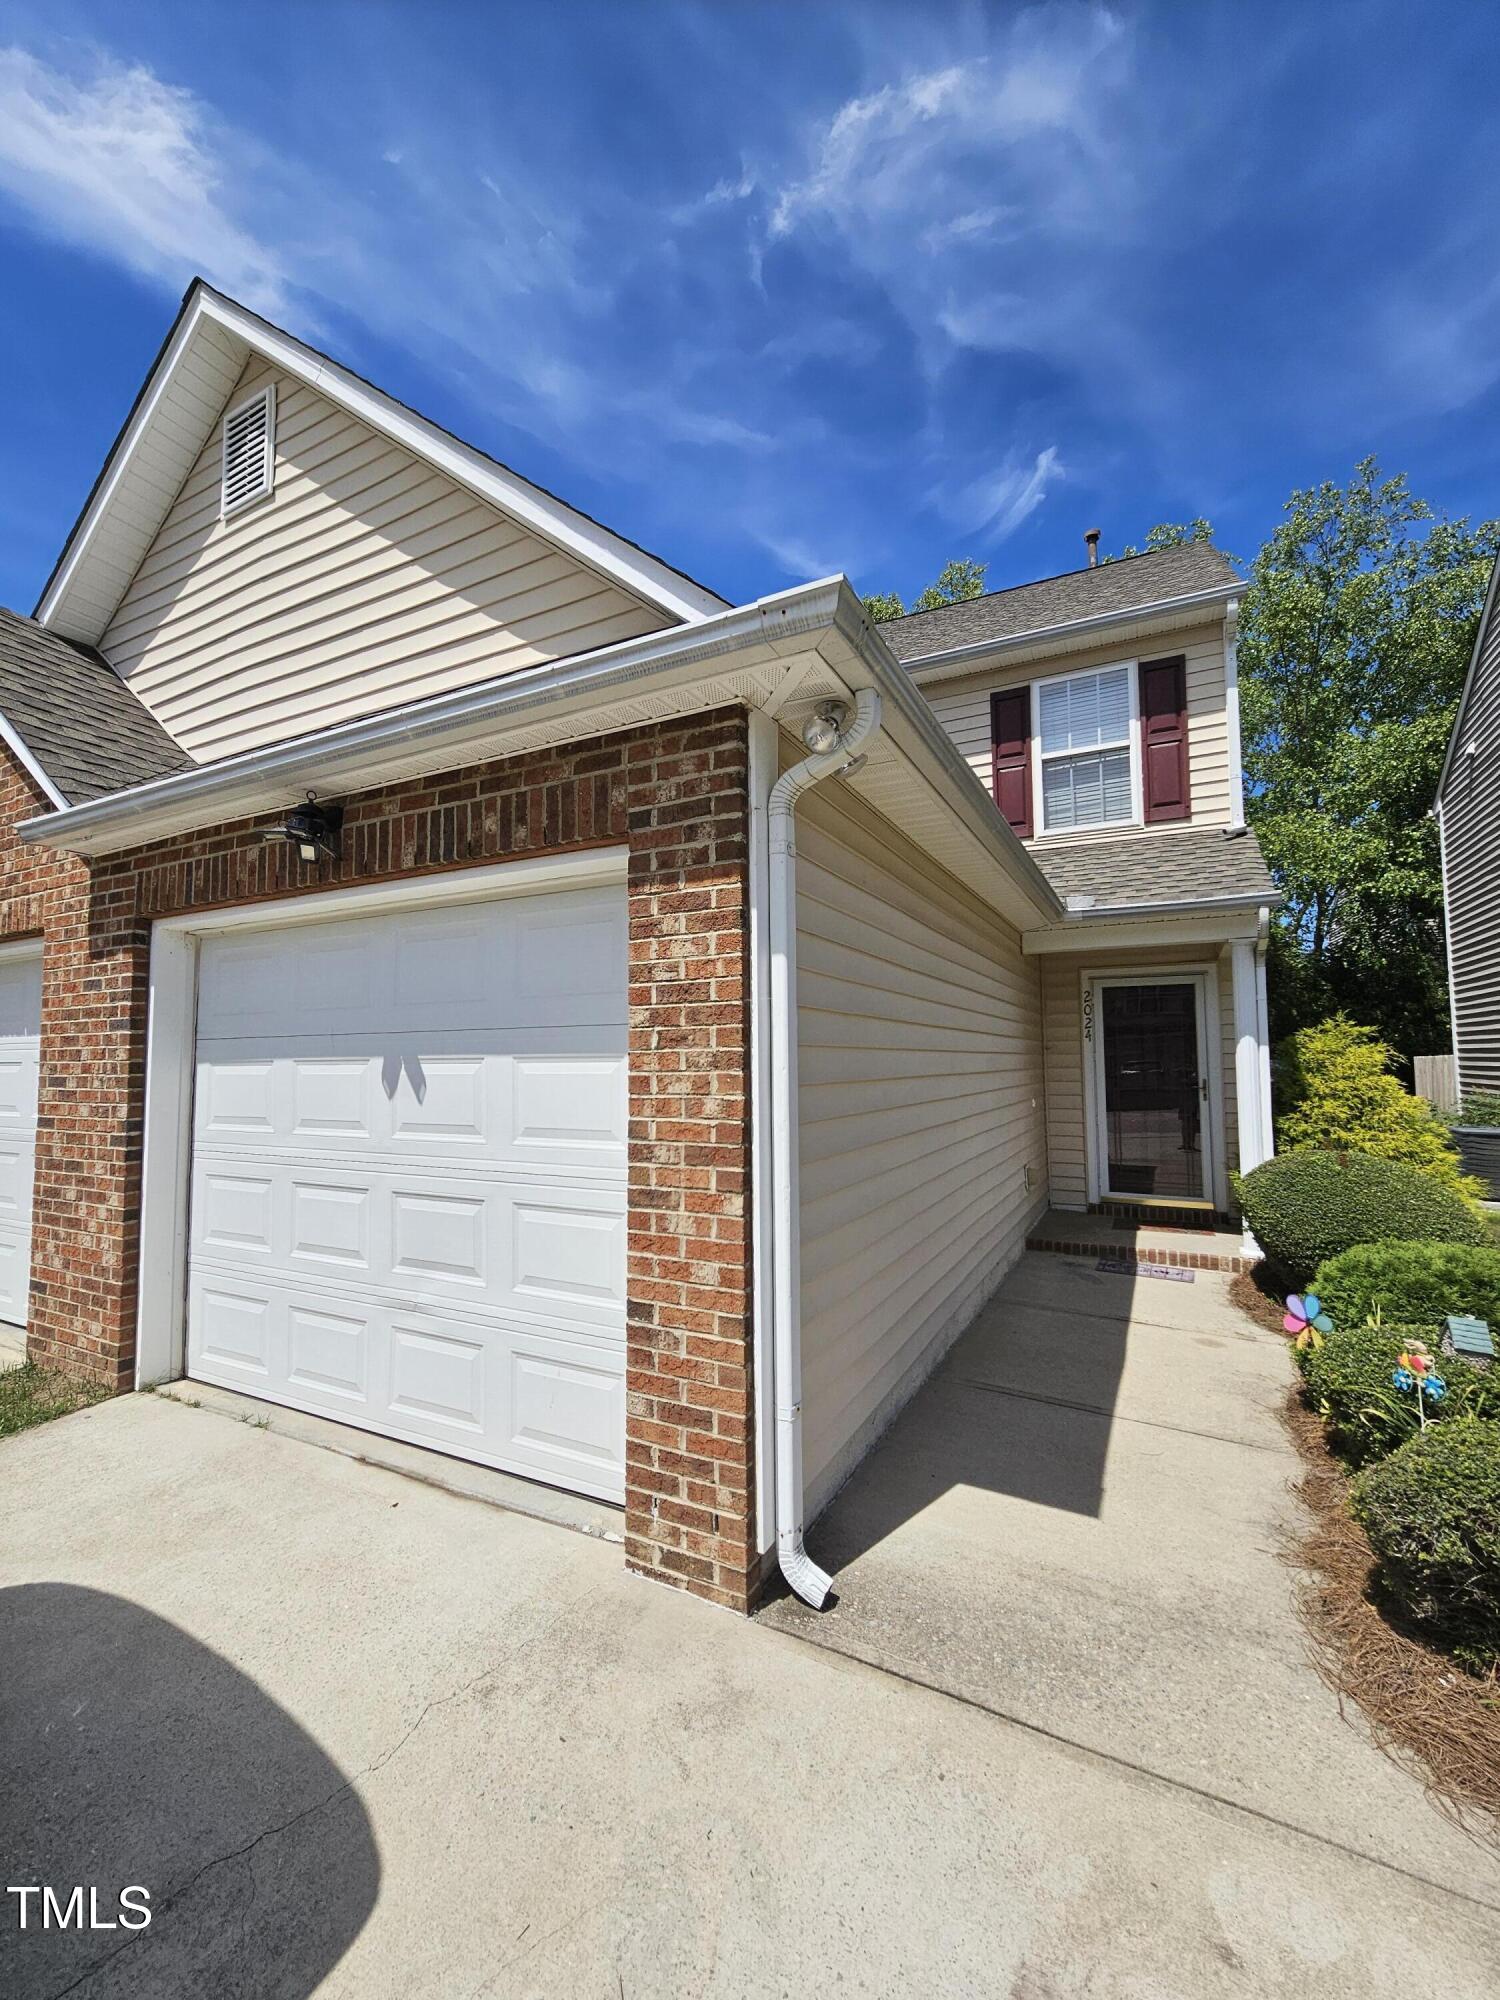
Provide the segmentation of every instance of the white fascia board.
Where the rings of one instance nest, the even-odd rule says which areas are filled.
[[[1105,637],[1118,628],[1168,617],[1178,617],[1196,610],[1212,611],[1243,595],[1246,586],[1238,581],[1206,590],[1036,628],[1003,637],[969,642],[963,645],[909,658],[902,663],[907,672],[920,677],[921,684],[976,671],[992,658],[999,661],[1012,654],[1042,649],[1049,645],[1093,635]]]
[[[0,738],[18,762],[57,809],[66,811],[68,803],[38,762],[8,718],[0,713]]]
[[[1219,945],[1238,938],[1256,939],[1265,898],[1260,896],[1254,903],[1227,902],[1146,906],[1138,911],[1104,908],[1082,917],[1074,913],[1060,923],[1023,932],[1022,953],[1029,957],[1106,949],[1123,949],[1185,944]]]
[[[76,533],[74,545],[38,606],[37,621],[47,625],[86,556],[94,530],[106,513],[137,444],[146,433],[175,370],[204,320],[212,321],[250,348],[491,504],[502,509],[597,572],[673,617],[691,624],[724,611],[724,600],[386,395],[346,369],[207,286],[200,286],[153,378]]]
[[[712,678],[714,663],[758,645],[771,651],[805,649],[831,627],[839,603],[840,578],[795,588],[690,624],[679,625],[556,662],[517,671],[503,679],[411,703],[304,737],[248,751],[19,824],[20,839],[84,854],[111,852],[197,826],[216,824],[257,813],[313,784],[320,790],[373,783],[380,758],[398,745],[416,769],[455,768],[479,748],[487,756],[504,755],[504,731],[553,708],[588,715],[612,695],[637,695],[643,701],[669,685],[696,685]]]

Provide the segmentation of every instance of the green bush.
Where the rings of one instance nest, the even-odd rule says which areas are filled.
[[[1500,1128],[1500,1092],[1474,1092],[1465,1096],[1458,1110],[1442,1114],[1445,1124]]]
[[[1487,1675],[1500,1663],[1500,1422],[1466,1420],[1433,1426],[1357,1478],[1351,1488],[1351,1504],[1375,1551],[1384,1588],[1396,1607],[1472,1671]]]
[[[1390,1322],[1436,1329],[1448,1314],[1472,1314],[1500,1328],[1500,1249],[1438,1242],[1387,1242],[1357,1245],[1319,1266],[1310,1286],[1338,1327],[1356,1325],[1375,1315]]]
[[[1287,1105],[1277,1123],[1278,1141],[1283,1151],[1313,1149],[1355,1152],[1412,1166],[1471,1199],[1481,1199],[1485,1191],[1475,1179],[1465,1176],[1450,1133],[1427,1102],[1407,1091],[1392,1071],[1393,1055],[1372,1030],[1342,1014],[1296,1033],[1278,1050],[1277,1067]]]
[[[1330,1446],[1352,1467],[1363,1466],[1396,1450],[1420,1429],[1415,1390],[1398,1390],[1393,1380],[1401,1352],[1412,1341],[1426,1341],[1435,1350],[1428,1327],[1360,1326],[1337,1329],[1318,1346],[1296,1350],[1308,1402],[1325,1420]],[[1441,1424],[1464,1414],[1500,1418],[1500,1372],[1480,1369],[1460,1358],[1435,1355],[1436,1371],[1446,1387],[1440,1400],[1426,1403],[1428,1424]]]
[[[1266,1256],[1296,1284],[1304,1284],[1322,1263],[1357,1244],[1401,1240],[1478,1244],[1489,1240],[1481,1214],[1463,1195],[1441,1185],[1417,1168],[1356,1153],[1343,1154],[1308,1150],[1281,1154],[1235,1181],[1244,1216]]]

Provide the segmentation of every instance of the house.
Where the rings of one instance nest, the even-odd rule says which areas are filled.
[[[1500,562],[1496,560],[1439,782],[1435,811],[1439,827],[1449,988],[1457,1090],[1461,1099],[1476,1093],[1500,1092],[1500,838],[1500,614],[1497,610]],[[1467,1163],[1493,1177],[1500,1166],[1492,1145]]]
[[[1049,1206],[1228,1214],[1228,1172],[1270,1149],[1263,948],[1273,891],[1243,817],[1236,718],[1233,569],[1211,548],[1153,553],[877,627],[840,576],[734,606],[202,283],[194,284],[31,617],[0,622],[5,1187],[0,1306],[38,1355],[125,1388],[185,1375],[623,1505],[632,1566],[744,1610],[775,1563],[810,1602],[827,1592],[802,1532],[1022,1250]]]

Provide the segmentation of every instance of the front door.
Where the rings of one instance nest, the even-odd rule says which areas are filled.
[[[1115,1198],[1197,1202],[1212,1198],[1207,1139],[1207,1088],[1204,1039],[1204,1002],[1201,983],[1193,976],[1152,980],[1097,980],[1094,1013],[1099,1025],[1097,1089],[1101,1193]]]

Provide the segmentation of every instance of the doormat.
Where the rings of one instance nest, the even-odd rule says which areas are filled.
[[[1162,1265],[1099,1259],[1095,1269],[1102,1272],[1168,1280],[1176,1282],[1194,1282],[1196,1273],[1191,1270]]]

